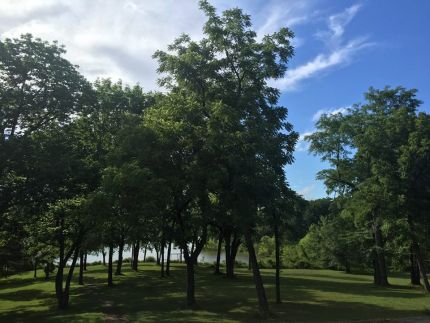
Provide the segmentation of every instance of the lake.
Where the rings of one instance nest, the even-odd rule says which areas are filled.
[[[198,262],[205,263],[215,263],[217,254],[216,250],[203,250],[200,254],[198,258]],[[88,254],[87,261],[89,263],[103,260],[101,252],[97,254]],[[248,264],[248,254],[243,252],[238,252],[236,257],[236,261]],[[172,246],[171,256],[171,260],[176,261],[180,261],[180,253],[178,248]],[[123,258],[131,258],[131,247],[126,247],[123,253]],[[147,249],[146,257],[151,256],[156,259],[156,254],[155,250],[151,250]],[[142,261],[144,257],[144,250],[140,248],[139,256],[139,260]],[[221,253],[221,262],[225,261],[225,253],[223,250]],[[113,259],[117,260],[118,255],[117,250],[114,253]],[[167,247],[165,250],[165,257],[167,254]],[[108,260],[107,257],[107,248],[106,251],[106,261]]]

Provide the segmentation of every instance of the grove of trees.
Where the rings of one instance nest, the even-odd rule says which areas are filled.
[[[160,277],[170,276],[171,249],[176,245],[184,256],[187,274],[186,304],[192,308],[196,303],[195,268],[199,254],[209,242],[213,242],[218,252],[215,273],[220,274],[220,250],[225,249],[225,277],[235,278],[236,256],[240,248],[246,248],[255,285],[260,315],[268,316],[269,305],[259,267],[268,265],[276,269],[276,301],[281,302],[280,270],[284,267],[344,269],[348,272],[373,270],[376,285],[389,285],[389,270],[410,270],[412,284],[423,284],[426,291],[430,292],[427,275],[430,246],[427,238],[430,224],[430,115],[417,111],[421,103],[416,97],[416,91],[403,88],[370,89],[363,104],[353,106],[345,114],[323,115],[316,124],[317,130],[309,136],[310,150],[331,166],[317,174],[334,198],[306,201],[289,187],[284,167],[294,161],[293,154],[298,135],[288,121],[286,108],[278,104],[279,90],[270,86],[267,81],[284,77],[294,50],[291,44],[294,33],[286,27],[259,39],[252,28],[251,17],[236,8],[224,11],[220,16],[207,1],[201,0],[200,6],[207,19],[202,40],[196,41],[182,34],[164,51],[157,51],[153,57],[158,63],[159,83],[165,92],[146,92],[138,85],[131,86],[105,78],[90,83],[79,72],[78,68],[64,58],[65,49],[55,42],[47,42],[27,34],[15,39],[0,39],[0,132],[11,134],[0,138],[0,270],[3,275],[30,269],[43,268],[47,278],[55,273],[55,288],[59,309],[68,307],[72,277],[79,266],[79,284],[85,284],[84,269],[88,253],[103,253],[107,287],[115,284],[115,276],[122,273],[124,249],[132,247],[132,269],[138,271],[139,249],[151,246],[159,253]],[[115,264],[113,257],[115,249],[119,255]]]

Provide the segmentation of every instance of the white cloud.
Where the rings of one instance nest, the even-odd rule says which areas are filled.
[[[203,14],[199,11],[197,2],[168,0],[157,1],[83,0],[1,0],[0,5],[0,37],[17,37],[21,34],[30,32],[34,35],[46,40],[57,40],[62,44],[66,45],[67,52],[66,56],[71,62],[80,66],[81,72],[91,80],[100,77],[122,78],[126,82],[139,82],[147,89],[155,89],[157,76],[156,70],[157,62],[150,57],[158,49],[164,49],[177,37],[183,32],[190,34],[194,38],[202,37]]]
[[[56,40],[65,45],[67,50],[66,57],[73,63],[79,65],[82,73],[91,80],[100,77],[120,78],[129,83],[140,82],[145,89],[157,89],[157,62],[151,58],[156,49],[163,49],[182,33],[186,33],[195,39],[201,38],[203,24],[205,19],[203,13],[199,10],[197,1],[188,1],[166,0],[160,1],[138,0],[0,0],[0,37],[17,37],[21,34],[30,32],[36,36],[49,41]],[[233,6],[245,7],[244,11],[248,13],[257,10],[252,17],[259,35],[274,32],[282,26],[290,27],[305,22],[311,17],[312,7],[317,0],[275,0],[259,3],[225,0],[213,0],[212,2],[220,11]],[[305,41],[301,37],[292,41],[297,48]]]
[[[314,122],[318,121],[323,114],[331,115],[340,114],[338,113],[343,114],[347,113],[350,106],[346,106],[346,107],[335,108],[329,109],[321,109],[316,112],[312,117],[312,121]]]
[[[21,34],[30,32],[34,35],[50,41],[57,40],[66,46],[67,52],[66,57],[73,63],[79,65],[82,73],[91,80],[100,77],[122,78],[125,82],[132,83],[139,82],[146,90],[157,89],[157,62],[151,58],[155,50],[164,49],[178,36],[184,32],[197,39],[202,37],[202,27],[205,19],[198,7],[197,1],[186,1],[166,0],[160,1],[136,0],[0,0],[0,37],[17,37]],[[328,53],[321,53],[312,60],[303,65],[288,71],[285,78],[277,81],[275,85],[284,90],[295,90],[300,82],[334,66],[348,63],[353,55],[359,50],[369,45],[364,38],[358,38],[342,44],[333,40],[342,38],[345,27],[352,19],[361,6],[356,5],[347,9],[342,13],[328,17],[327,24],[327,42],[341,44]],[[315,9],[316,0],[271,0],[258,7],[252,7],[249,2],[214,0],[213,4],[221,10],[234,6],[245,7],[245,12],[260,11],[254,12],[253,17],[259,37],[285,26],[291,27],[308,22],[318,13]],[[304,39],[299,37],[292,41],[297,48],[304,43]]]
[[[308,141],[305,141],[305,137],[314,133],[314,131],[308,131],[300,135],[296,145],[295,151],[300,152],[307,152],[309,148],[310,144]]]
[[[328,17],[327,24],[329,29],[316,35],[325,42],[329,49],[329,53],[324,53],[318,54],[315,58],[304,64],[295,68],[288,70],[284,78],[272,82],[273,85],[285,91],[293,91],[298,89],[301,82],[315,76],[336,66],[342,66],[348,64],[351,60],[361,49],[374,45],[367,41],[367,37],[358,37],[346,42],[342,41],[346,25],[351,21],[361,7],[360,5],[355,5],[342,12]]]

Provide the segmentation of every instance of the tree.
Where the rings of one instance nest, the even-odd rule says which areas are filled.
[[[44,162],[36,159],[43,156],[37,154],[35,138],[29,138],[33,133],[45,131],[70,124],[75,116],[88,109],[92,102],[92,93],[90,84],[79,74],[76,67],[63,57],[65,50],[55,42],[51,43],[33,38],[29,33],[16,39],[7,38],[0,41],[0,130],[2,134],[6,128],[10,129],[11,135],[7,142],[1,135],[0,142],[0,181],[1,185],[0,194],[0,215],[1,231],[6,230],[9,225],[18,228],[13,236],[18,239],[14,242],[13,253],[21,258],[25,259],[22,243],[26,237],[24,226],[29,222],[28,217],[40,212],[43,205],[46,209],[48,191],[40,188],[48,181],[55,182],[55,178],[50,177],[45,173],[41,176],[35,172],[38,162]],[[1,246],[2,251],[9,252],[12,235]],[[24,206],[27,217],[21,217]],[[46,195],[41,198],[42,192]]]
[[[415,98],[416,91],[399,87],[392,89],[376,90],[372,88],[365,95],[367,103],[363,105],[354,105],[345,116],[340,114],[329,116],[325,115],[317,122],[318,131],[307,138],[311,141],[311,150],[317,154],[321,154],[323,159],[329,161],[333,168],[320,172],[319,177],[325,180],[327,186],[330,191],[336,191],[345,196],[350,198],[349,206],[354,209],[356,214],[365,219],[365,224],[372,232],[374,240],[374,246],[373,250],[374,260],[375,283],[379,285],[388,285],[386,260],[384,253],[384,238],[382,230],[384,223],[393,223],[399,219],[408,218],[409,227],[416,222],[409,216],[414,212],[409,209],[411,205],[405,197],[411,194],[406,193],[410,187],[400,176],[399,162],[402,158],[400,152],[405,151],[410,144],[409,139],[414,130],[417,108],[421,102]],[[416,249],[414,253],[418,255]]]
[[[48,241],[58,249],[58,267],[56,275],[55,284],[56,295],[59,309],[63,309],[68,307],[70,286],[75,266],[84,237],[93,226],[92,217],[87,216],[86,205],[86,200],[81,198],[76,198],[67,200],[60,200],[54,204],[50,205],[49,209],[40,218],[38,222],[39,226],[38,233],[41,239]],[[70,259],[71,260],[64,286],[64,271]]]
[[[265,316],[269,310],[255,254],[252,238],[258,208],[262,201],[258,198],[259,184],[264,181],[267,167],[277,174],[283,173],[283,166],[292,160],[292,152],[297,136],[292,130],[292,126],[286,120],[287,109],[276,105],[279,95],[279,91],[267,85],[267,80],[282,77],[285,73],[287,62],[294,52],[289,39],[294,35],[286,27],[274,34],[264,36],[261,42],[256,41],[256,34],[251,28],[250,17],[238,9],[227,10],[219,17],[214,9],[207,1],[201,1],[200,6],[208,18],[204,28],[205,38],[198,42],[191,41],[189,37],[184,35],[177,39],[169,48],[169,53],[159,51],[154,55],[160,62],[159,72],[168,75],[161,79],[161,84],[166,86],[178,95],[182,94],[193,100],[192,106],[199,105],[199,110],[192,121],[201,124],[203,144],[198,142],[195,150],[206,163],[205,169],[210,169],[199,181],[224,207],[227,219],[221,223],[233,223],[233,230],[244,235],[251,257],[261,312]],[[198,198],[205,205],[205,196]],[[190,106],[189,102],[184,102],[182,106]]]
[[[11,138],[18,133],[28,134],[36,130],[46,128],[53,124],[69,124],[71,116],[85,110],[91,92],[90,85],[79,73],[76,67],[64,58],[65,49],[56,42],[50,43],[37,38],[33,38],[31,34],[25,34],[19,38],[11,39],[7,38],[0,42],[0,104],[2,108],[0,114],[0,129],[2,134],[5,128],[11,128]]]

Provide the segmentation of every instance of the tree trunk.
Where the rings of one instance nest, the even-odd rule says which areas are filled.
[[[84,284],[83,279],[84,263],[84,255],[82,251],[81,251],[79,256],[80,260],[79,269],[79,278],[78,283],[79,285],[83,285]]]
[[[160,255],[159,251],[160,251],[155,245],[154,248],[156,252],[156,264],[159,265],[160,265]]]
[[[64,246],[60,246],[60,260],[56,277],[55,287],[56,291],[56,295],[58,303],[58,308],[63,309],[67,308],[69,301],[69,293],[71,280],[73,276],[73,272],[75,267],[79,252],[79,247],[76,247],[73,253],[72,263],[69,269],[68,275],[66,279],[66,284],[64,290],[63,289],[64,268],[67,263],[67,258],[68,257],[64,258]]]
[[[380,276],[379,267],[377,259],[376,251],[374,249],[372,252],[372,263],[374,271],[374,284],[376,285],[380,285]]]
[[[87,252],[85,252],[84,255],[84,269],[86,272],[87,268]]]
[[[108,266],[108,286],[113,286],[113,249],[113,244],[111,244],[109,245]]]
[[[63,295],[63,307],[61,308],[65,308],[68,306],[69,302],[69,296],[70,286],[72,279],[74,270],[78,256],[79,252],[79,248],[77,247],[74,254],[71,266],[70,266],[68,275],[66,279],[66,283],[65,288]]]
[[[248,229],[245,233],[245,239],[247,247],[249,253],[252,266],[254,282],[255,284],[257,296],[259,304],[259,312],[262,317],[267,317],[269,314],[269,307],[260,271],[258,265],[255,251],[252,239],[251,233]]]
[[[415,258],[413,247],[411,245],[410,252],[410,280],[412,285],[421,285],[420,282],[420,272],[418,264]]]
[[[106,266],[106,252],[104,248],[102,250],[103,262],[103,266]]]
[[[187,304],[190,308],[191,307],[195,306],[196,302],[195,297],[195,285],[194,268],[195,262],[194,257],[188,257],[187,259],[186,257],[187,275]]]
[[[220,274],[220,263],[221,253],[222,243],[223,237],[222,238],[222,233],[221,229],[219,235],[218,240],[217,255],[216,259],[215,268],[215,274]]]
[[[50,262],[47,262],[45,266],[45,270],[44,268],[45,274],[45,280],[49,280],[50,276],[51,266]]]
[[[55,282],[56,297],[57,299],[58,308],[61,309],[63,308],[63,286],[64,268],[64,264],[61,256],[58,266]]]
[[[423,283],[425,291],[430,294],[430,285],[427,277],[427,273],[423,259],[421,253],[420,248],[417,242],[413,240],[413,246],[415,258],[416,258]]]
[[[226,262],[226,277],[229,278],[233,278],[235,277],[234,272],[235,261],[238,249],[240,245],[240,240],[236,232],[233,233],[233,239],[231,239],[231,234],[230,232],[226,232],[225,239],[225,250],[226,256],[225,254]]]
[[[144,252],[144,256],[143,261],[146,262],[146,255],[147,251],[147,247],[145,244]]]
[[[345,257],[345,262],[344,260],[345,268],[345,273],[350,274],[351,272],[350,264],[347,257]]]
[[[167,276],[170,276],[170,262],[171,252],[171,248],[172,242],[170,238],[168,245],[167,256],[166,267],[166,271],[165,271]]]
[[[118,256],[118,260],[115,275],[121,275],[122,273],[122,268],[123,256],[124,242],[124,238],[122,237],[119,245]]]
[[[34,264],[34,278],[37,278],[37,262],[35,259]]]
[[[250,254],[249,253],[248,260],[248,270],[251,270],[252,269],[251,258]]]
[[[276,301],[277,303],[281,303],[280,281],[280,269],[281,265],[280,260],[280,238],[279,227],[278,222],[276,216],[274,220],[275,222],[274,226],[275,240],[275,253],[276,273],[275,277],[276,291]]]
[[[387,274],[387,270],[386,265],[383,244],[382,232],[379,224],[376,224],[375,227],[374,233],[376,252],[376,257],[379,275],[378,285],[383,286],[389,286]]]
[[[136,242],[136,243],[133,248],[133,256],[132,269],[135,271],[139,270],[138,269],[138,262],[140,247],[140,242]]]
[[[161,244],[160,254],[161,258],[160,276],[161,277],[163,278],[164,276],[165,258],[164,255],[165,252],[164,239]]]

